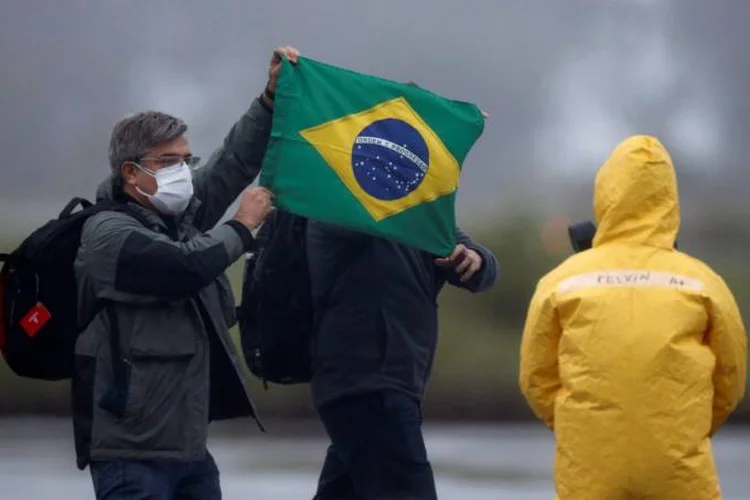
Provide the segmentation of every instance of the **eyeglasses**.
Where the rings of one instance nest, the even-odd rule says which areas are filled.
[[[197,156],[182,157],[178,156],[163,156],[159,157],[144,157],[139,160],[139,162],[148,161],[156,164],[158,169],[170,167],[184,162],[192,170],[196,168],[200,162],[201,157]]]

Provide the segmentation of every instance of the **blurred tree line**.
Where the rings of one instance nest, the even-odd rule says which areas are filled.
[[[500,279],[491,291],[476,295],[449,287],[445,288],[439,300],[441,321],[439,347],[425,403],[426,418],[486,420],[522,420],[533,418],[518,390],[518,351],[528,303],[539,278],[571,254],[567,236],[568,219],[537,217],[521,210],[514,214],[505,213],[501,219],[484,218],[474,219],[467,229],[476,239],[494,251],[500,265]],[[681,232],[681,248],[706,261],[723,276],[732,289],[743,312],[750,311],[750,270],[742,258],[742,250],[750,241],[750,233],[722,215],[691,222],[689,229]],[[67,414],[69,407],[68,382],[49,383],[17,378],[5,366],[0,364],[0,414],[19,413],[46,413]],[[307,386],[284,387],[272,386],[266,391],[258,380],[254,379],[256,402],[265,417],[308,418],[314,416]],[[238,301],[243,258],[229,270]],[[750,397],[733,417],[734,421],[750,421]],[[12,249],[18,241],[0,242],[0,251]]]

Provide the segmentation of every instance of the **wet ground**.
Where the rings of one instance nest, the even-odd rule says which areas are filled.
[[[425,431],[429,454],[436,472],[440,498],[450,500],[491,500],[506,499],[551,500],[554,496],[551,480],[552,457],[554,445],[551,434],[539,425],[532,424],[519,426],[425,425]],[[242,499],[264,500],[311,499],[327,443],[316,425],[272,427],[273,435],[260,435],[249,422],[241,422],[246,432],[236,433],[237,423],[231,427],[215,425],[211,432],[210,448],[221,470],[224,498],[229,500]],[[0,419],[0,499],[37,500],[47,499],[66,500],[93,499],[89,472],[80,472],[75,468],[70,424],[66,419]],[[717,435],[714,446],[726,500],[750,500],[750,429],[728,429]]]

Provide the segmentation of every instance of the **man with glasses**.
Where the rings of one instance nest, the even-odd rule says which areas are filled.
[[[202,168],[195,169],[200,159],[194,156],[184,135],[188,127],[181,119],[155,111],[140,112],[115,124],[108,152],[112,174],[100,187],[97,200],[115,200],[128,205],[131,213],[108,211],[92,216],[84,225],[75,270],[79,291],[79,319],[85,327],[76,344],[76,369],[72,386],[75,442],[79,469],[90,467],[97,499],[221,499],[219,472],[206,446],[209,421],[256,415],[229,329],[235,322],[234,298],[224,270],[255,245],[251,231],[260,225],[272,208],[272,194],[263,188],[246,189],[258,175],[269,137],[275,87],[283,56],[295,63],[298,53],[293,47],[281,47],[273,53],[266,88],[229,132],[224,141]],[[231,203],[241,194],[239,209],[230,221],[216,225]]]

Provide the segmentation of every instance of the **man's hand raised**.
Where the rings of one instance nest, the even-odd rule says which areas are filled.
[[[291,62],[296,64],[300,52],[295,48],[291,46],[282,46],[275,49],[270,60],[267,86],[263,93],[263,98],[267,105],[272,107],[277,86],[278,78],[282,63],[282,58],[286,58]]]
[[[254,230],[262,224],[268,215],[273,209],[273,195],[268,189],[261,187],[256,187],[245,190],[241,196],[239,206],[234,218],[250,230]]]

